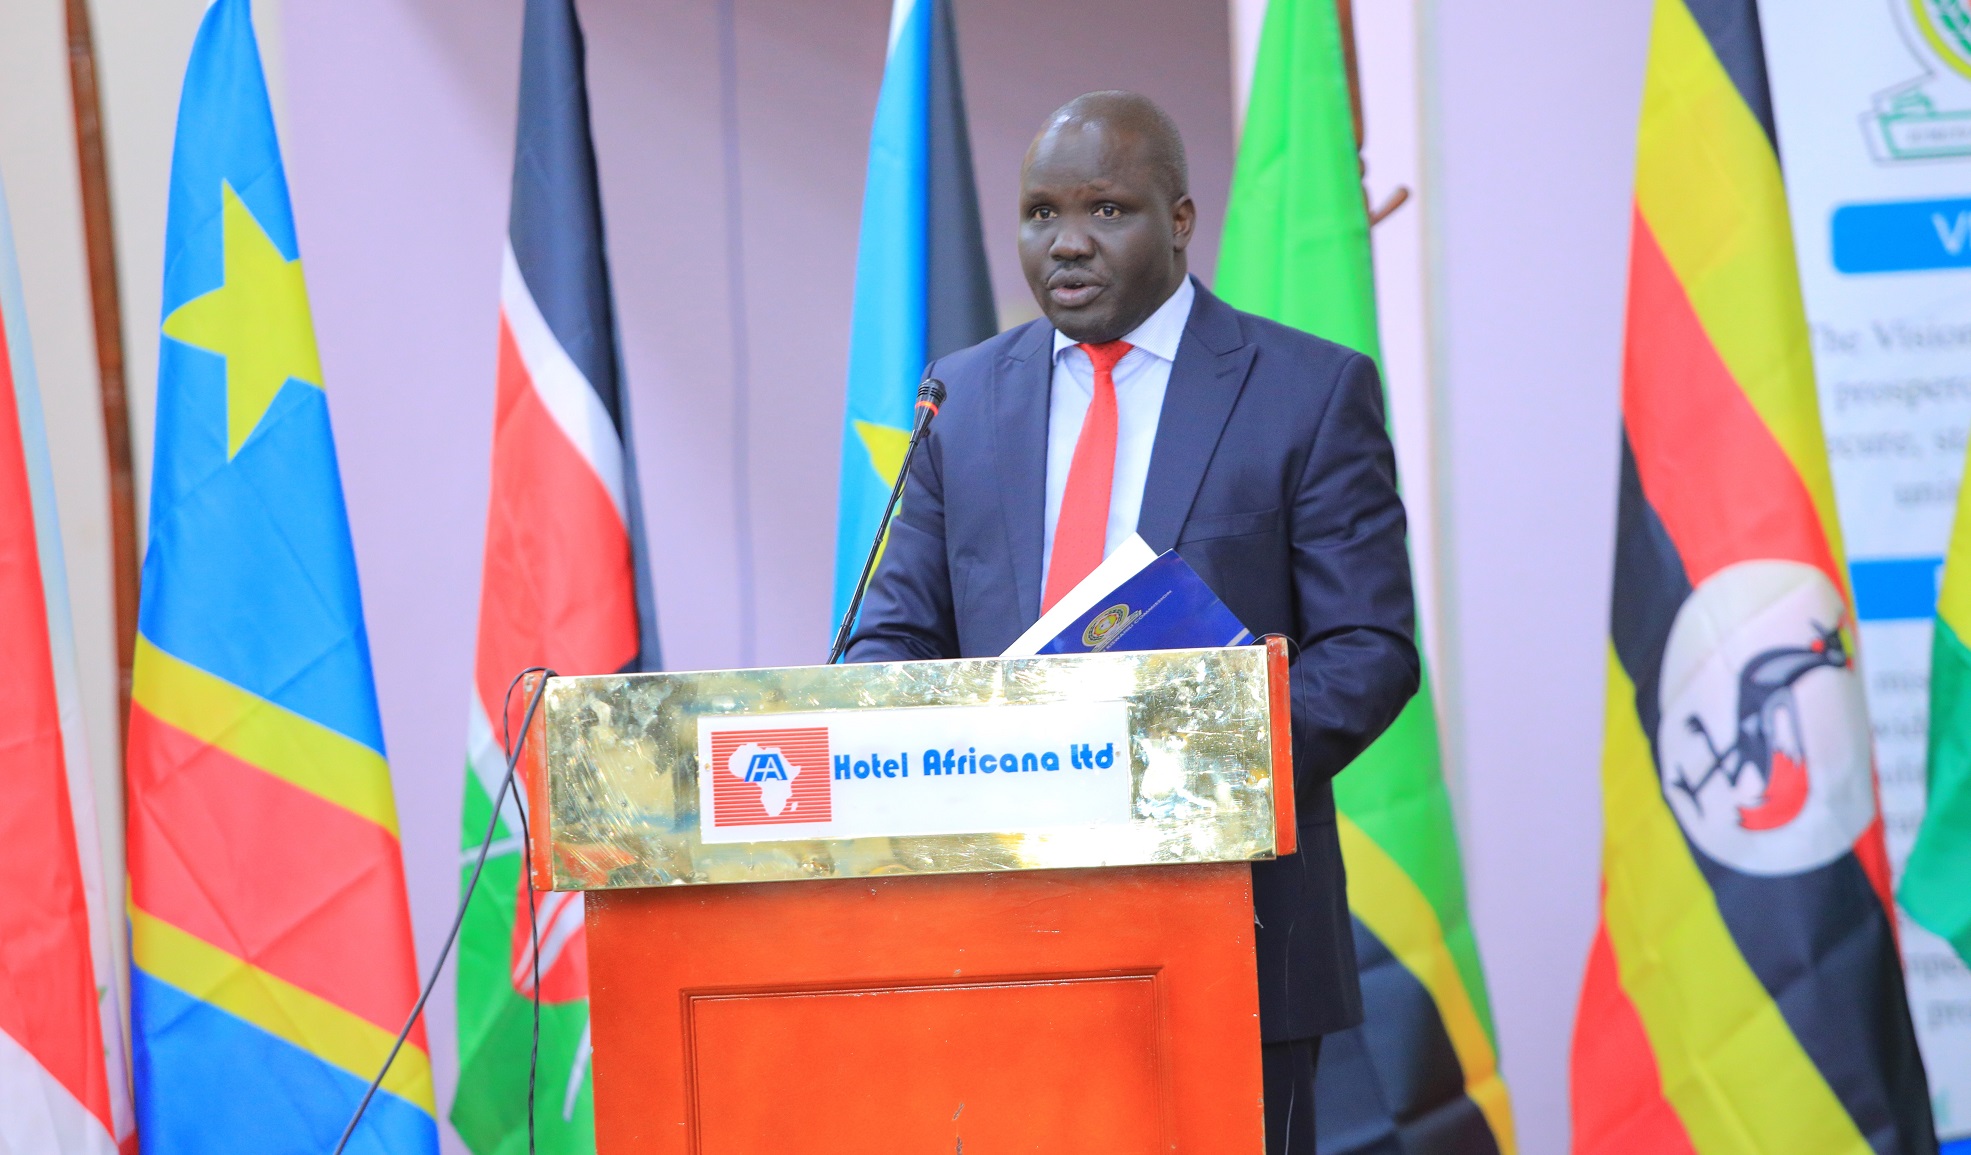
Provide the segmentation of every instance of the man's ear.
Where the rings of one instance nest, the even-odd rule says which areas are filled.
[[[1173,247],[1175,251],[1183,253],[1192,237],[1196,220],[1196,207],[1192,198],[1187,193],[1178,199],[1172,207]]]

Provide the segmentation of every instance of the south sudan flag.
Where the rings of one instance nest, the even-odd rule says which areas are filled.
[[[1385,734],[1333,781],[1357,958],[1362,974],[1365,1024],[1325,1039],[1317,1072],[1316,1137],[1320,1154],[1471,1155],[1515,1151],[1510,1103],[1502,1080],[1484,978],[1467,913],[1459,850],[1441,767],[1431,688],[1425,683]],[[1270,0],[1239,149],[1218,274],[1218,290],[1236,306],[1345,344],[1381,362],[1369,233],[1336,10],[1331,0]]]
[[[1622,403],[1623,431],[1603,776],[1605,807],[1603,908],[1578,1011],[1571,1067],[1576,1152],[1934,1153],[1927,1090],[1902,989],[1865,704],[1853,646],[1854,619],[1817,406],[1754,0],[1656,0],[1639,135]]]

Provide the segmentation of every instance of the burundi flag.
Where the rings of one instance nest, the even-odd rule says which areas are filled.
[[[0,189],[0,636],[8,640],[6,661],[0,663],[0,855],[8,882],[0,888],[0,1151],[100,1155],[135,1149],[119,992],[111,960],[112,913],[105,900],[91,773],[82,735],[75,650],[49,456],[4,192]]]
[[[397,830],[354,559],[293,218],[247,0],[217,0],[199,26],[182,91],[169,197],[149,540],[143,571],[127,768],[134,1067],[139,1132],[146,1155],[330,1151],[412,1007],[419,990]],[[431,1067],[421,1026],[412,1033],[348,1150],[399,1154],[436,1151]]]
[[[846,611],[903,457],[913,422],[917,387],[926,362],[991,337],[997,326],[981,232],[950,0],[894,0],[887,59],[872,130],[856,272],[839,498],[833,617]]]
[[[1427,679],[1390,729],[1333,782],[1365,1008],[1364,1026],[1325,1039],[1317,1079],[1317,1147],[1325,1155],[1359,1152],[1514,1152],[1513,1118],[1502,1078],[1486,986],[1468,916],[1457,839],[1442,773],[1431,689]],[[1233,304],[1380,358],[1369,232],[1336,9],[1331,0],[1271,0],[1266,9],[1245,124],[1241,135],[1217,278],[1219,291]]]
[[[1966,645],[1971,636],[1971,486],[1960,493],[1938,604],[1932,649],[1926,810],[1897,893],[1905,910],[1917,923],[1950,942],[1959,958],[1971,966],[1971,648]]]
[[[1819,415],[1754,0],[1656,0],[1643,95],[1629,271],[1617,535],[1603,763],[1604,857],[1602,908],[1578,1010],[1571,1063],[1575,1151],[1917,1155],[1936,1151],[1926,1087],[1902,986],[1863,686],[1853,647],[1854,617]]]
[[[638,492],[607,265],[586,92],[583,37],[571,0],[527,0],[524,12],[519,107],[508,236],[502,266],[491,483],[468,739],[462,838],[467,878],[506,771],[501,735],[502,702],[514,674],[536,664],[574,675],[657,668],[657,635],[643,574]],[[482,1155],[530,1150],[526,1111],[535,978],[532,927],[539,927],[540,1064],[537,1129],[540,1151],[559,1153],[594,1150],[583,902],[580,893],[535,893],[532,921],[522,863],[523,825],[510,795],[500,809],[495,844],[462,929],[458,978],[459,1086],[450,1117],[470,1148]],[[522,705],[517,694],[510,717],[516,738]]]

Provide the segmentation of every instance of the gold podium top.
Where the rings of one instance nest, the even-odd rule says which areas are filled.
[[[1264,646],[550,679],[523,758],[536,885],[546,890],[597,890],[673,885],[1255,860],[1292,851],[1293,829],[1285,647],[1277,639]]]

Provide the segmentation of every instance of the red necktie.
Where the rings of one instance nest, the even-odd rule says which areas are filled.
[[[1094,391],[1075,447],[1059,513],[1042,604],[1043,614],[1100,564],[1104,557],[1118,435],[1118,417],[1113,368],[1133,346],[1117,340],[1079,346],[1089,357],[1094,369]]]

